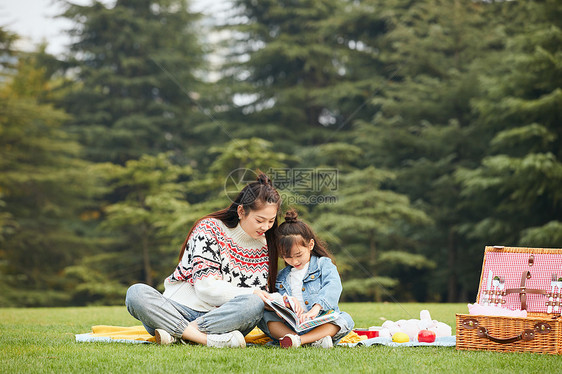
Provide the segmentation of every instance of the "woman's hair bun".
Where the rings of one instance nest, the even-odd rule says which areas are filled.
[[[264,173],[263,172],[259,172],[257,180],[260,184],[272,186],[272,182],[270,178]]]
[[[285,213],[285,222],[288,223],[296,223],[298,220],[298,214],[295,210],[291,209]]]

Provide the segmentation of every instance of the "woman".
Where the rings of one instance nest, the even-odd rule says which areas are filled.
[[[213,347],[245,347],[244,336],[253,329],[263,316],[264,300],[271,297],[266,289],[273,290],[277,273],[277,253],[274,233],[277,226],[277,215],[281,200],[270,179],[260,172],[256,181],[246,185],[228,208],[212,213],[200,219],[191,229],[181,249],[177,268],[165,281],[165,290],[163,295],[153,288],[144,284],[135,284],[128,289],[125,305],[131,315],[141,321],[149,333],[154,335],[157,343],[168,344],[185,340]]]

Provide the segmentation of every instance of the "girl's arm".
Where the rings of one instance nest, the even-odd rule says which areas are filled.
[[[322,273],[322,282],[320,291],[318,293],[318,298],[316,303],[314,306],[318,305],[321,307],[321,311],[328,311],[337,307],[341,295],[342,289],[341,280],[338,272],[336,266],[332,263],[330,258],[326,257],[322,257],[317,260]]]

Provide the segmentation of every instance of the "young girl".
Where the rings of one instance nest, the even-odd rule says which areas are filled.
[[[341,281],[336,267],[331,260],[331,255],[323,243],[318,240],[308,225],[298,219],[296,211],[292,210],[286,213],[285,222],[275,230],[279,254],[285,261],[288,266],[281,270],[277,278],[276,287],[281,295],[287,294],[293,297],[297,308],[297,313],[300,317],[300,321],[314,318],[326,311],[333,310],[340,313],[339,317],[334,321],[313,328],[297,334],[275,312],[265,311],[260,326],[271,338],[278,340],[281,346],[285,348],[298,347],[304,344],[309,344],[314,347],[329,348],[352,330],[354,326],[354,322],[349,314],[339,311],[338,303],[342,290]]]

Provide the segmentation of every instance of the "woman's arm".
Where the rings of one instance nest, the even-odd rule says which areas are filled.
[[[190,250],[190,255],[182,257],[183,266],[190,268],[194,289],[197,297],[206,303],[217,307],[222,305],[237,296],[247,294],[256,293],[259,297],[263,299],[268,297],[266,292],[254,287],[239,287],[232,283],[223,279],[221,255],[221,250],[215,235],[216,235],[214,230],[218,230],[214,221],[201,221],[201,227],[194,230],[193,234],[188,243]]]
[[[246,288],[238,287],[229,282],[225,281],[220,278],[209,276],[195,281],[194,286],[196,294],[201,300],[211,305],[220,306],[237,296],[247,294],[251,294],[261,290],[253,288]]]

